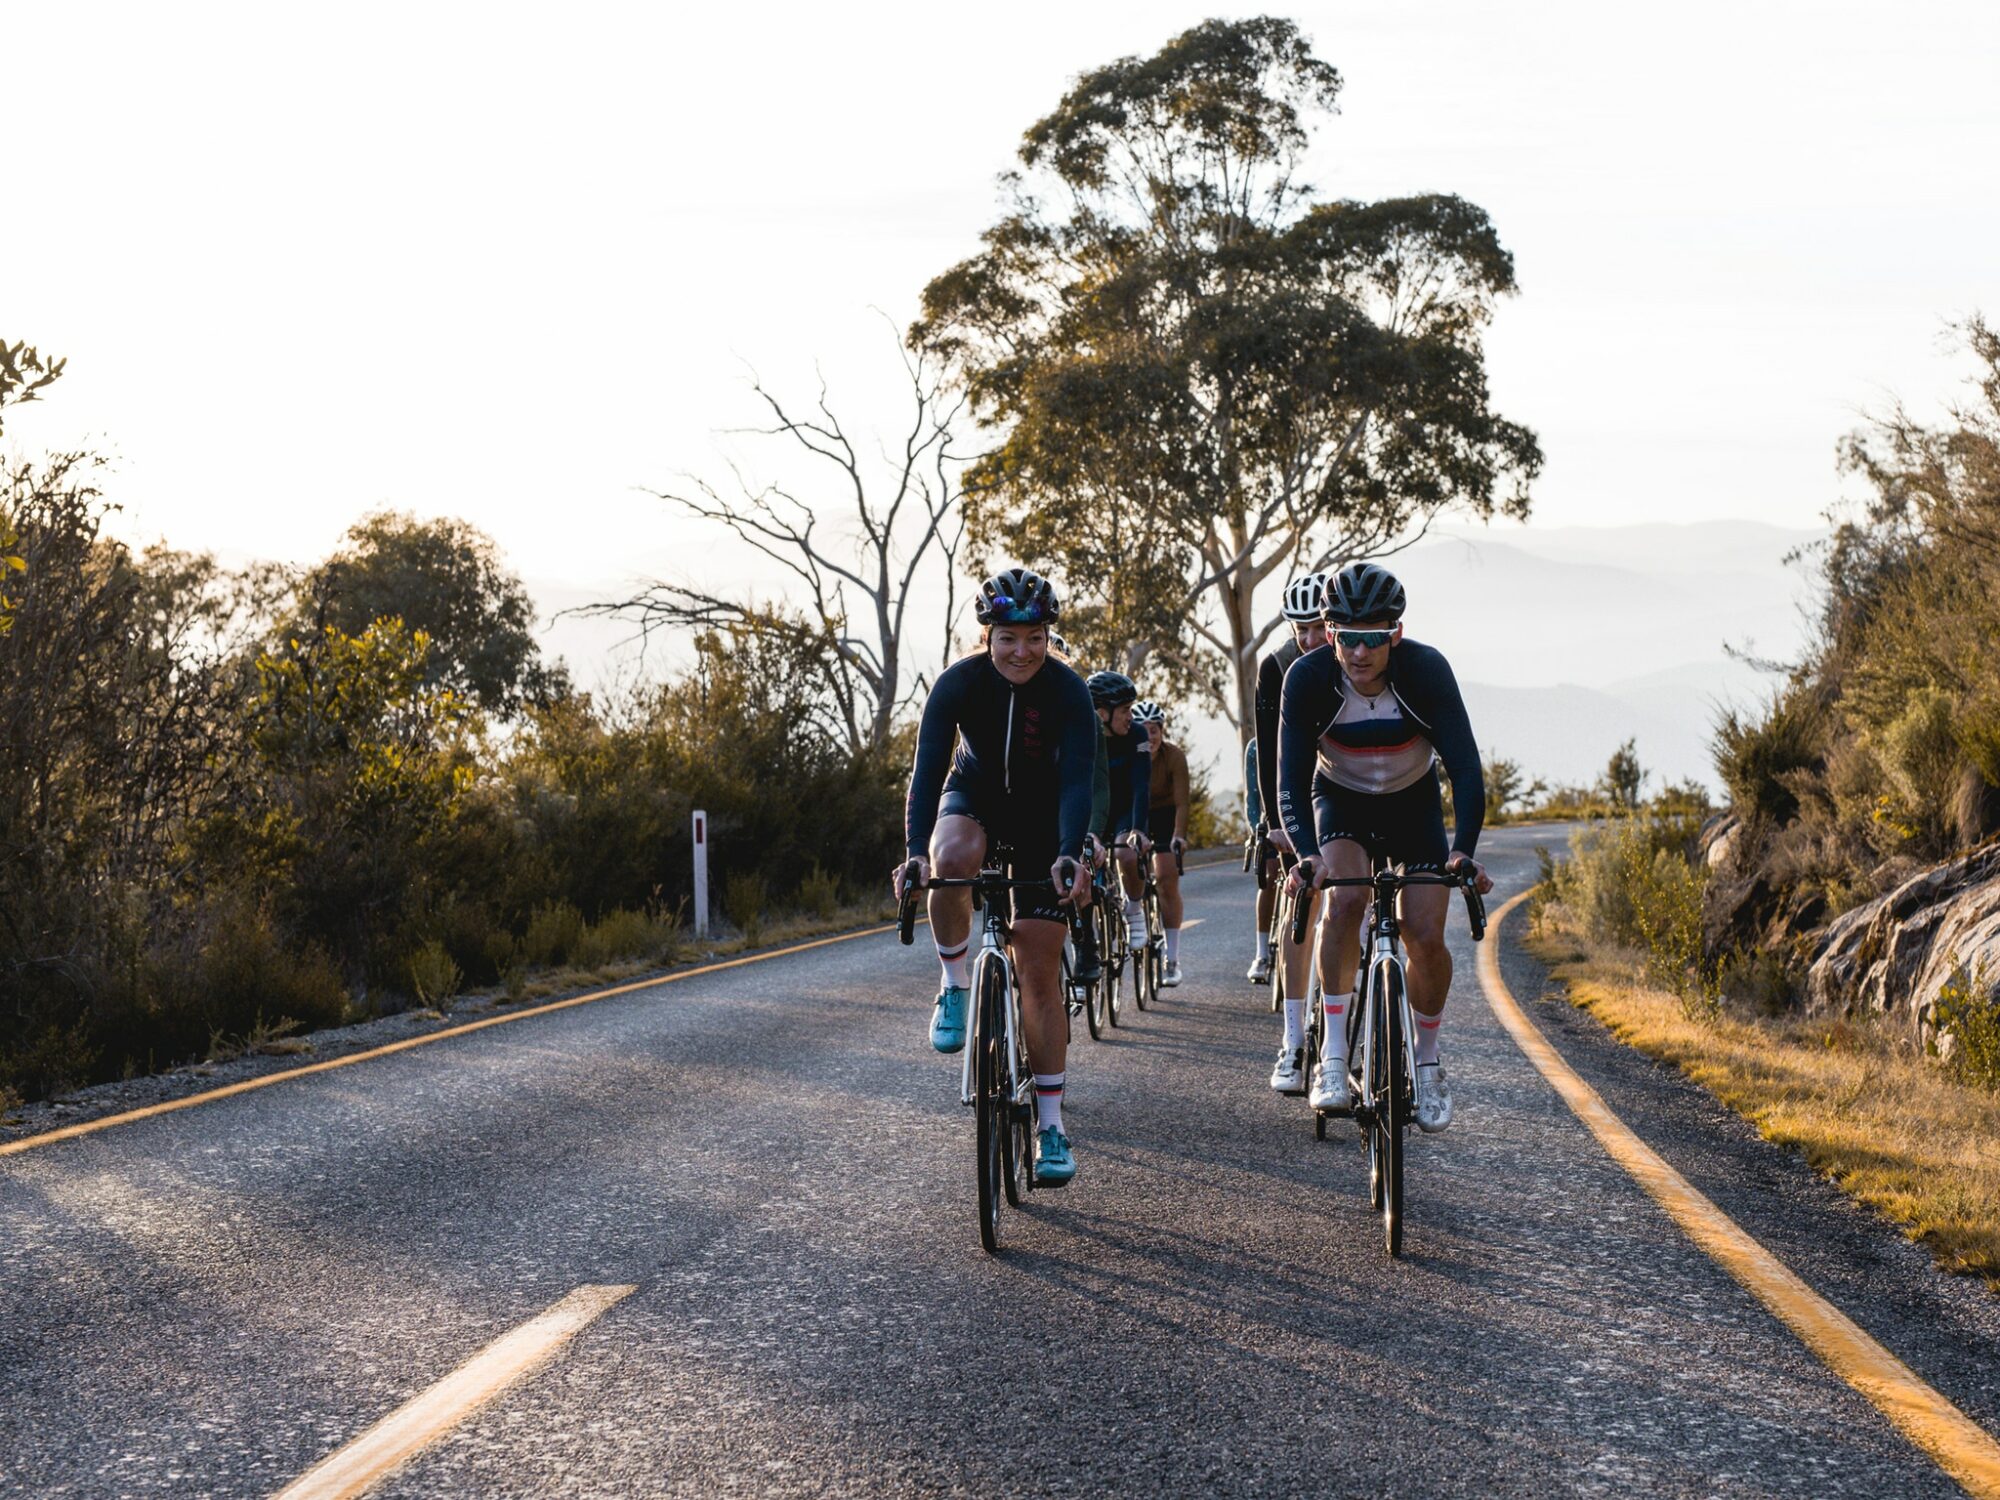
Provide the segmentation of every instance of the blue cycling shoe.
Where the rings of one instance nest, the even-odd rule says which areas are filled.
[[[930,1043],[939,1053],[956,1053],[965,1046],[969,988],[960,986],[945,986],[938,996],[930,1031]]]
[[[1057,1127],[1046,1127],[1037,1134],[1034,1179],[1037,1186],[1056,1187],[1066,1185],[1076,1174],[1076,1163],[1067,1136]]]

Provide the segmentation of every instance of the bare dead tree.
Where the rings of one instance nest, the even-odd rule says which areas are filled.
[[[797,582],[781,603],[717,595],[693,580],[652,582],[628,598],[585,607],[576,613],[632,620],[645,638],[657,630],[746,630],[773,634],[825,658],[828,692],[851,754],[882,749],[893,732],[896,716],[923,687],[923,676],[911,670],[904,642],[912,591],[927,561],[935,556],[945,567],[944,645],[948,656],[956,609],[955,566],[964,538],[961,473],[966,459],[952,445],[964,398],[948,393],[938,370],[925,355],[901,350],[914,408],[898,449],[886,446],[866,461],[831,407],[823,380],[812,411],[798,413],[753,375],[752,390],[768,411],[772,425],[744,430],[749,435],[785,440],[820,465],[829,487],[806,496],[780,483],[754,484],[732,463],[729,492],[693,474],[677,489],[649,491],[684,514],[720,526],[786,571]]]

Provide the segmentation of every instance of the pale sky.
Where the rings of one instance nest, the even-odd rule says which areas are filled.
[[[906,323],[925,280],[974,248],[1020,135],[1083,69],[1159,44],[1215,8],[1177,3],[843,6],[11,4],[0,7],[9,107],[0,334],[70,356],[70,372],[43,405],[9,414],[9,441],[31,449],[95,437],[117,450],[125,535],[302,561],[323,554],[357,514],[386,505],[469,517],[531,578],[590,584],[654,567],[688,543],[635,488],[719,467],[716,431],[752,420],[741,375],[747,361],[782,389],[809,391],[817,363],[859,426],[900,421],[890,321]],[[1539,431],[1549,458],[1536,525],[1740,517],[1811,526],[1835,496],[1835,439],[1892,392],[1928,406],[1958,378],[1939,337],[1946,319],[2000,306],[2000,5],[1927,3],[1493,4],[1486,2],[1274,6],[1298,20],[1348,85],[1309,174],[1330,197],[1454,190],[1487,208],[1516,259],[1523,294],[1502,306],[1489,345],[1497,405]]]

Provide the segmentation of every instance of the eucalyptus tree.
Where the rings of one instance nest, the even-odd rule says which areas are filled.
[[[1288,20],[1206,21],[1147,58],[1125,58],[1085,74],[1021,142],[1020,169],[1002,178],[1007,207],[976,253],[929,283],[910,341],[949,360],[997,442],[968,476],[968,525],[981,551],[1011,550],[1063,571],[1071,593],[1091,592],[1130,664],[1166,648],[1198,679],[1203,648],[1230,683],[1217,704],[1247,733],[1258,651],[1278,622],[1256,610],[1257,587],[1279,571],[1324,566],[1406,545],[1444,508],[1524,516],[1542,457],[1534,434],[1491,408],[1481,338],[1498,298],[1516,289],[1513,263],[1484,211],[1455,195],[1429,194],[1376,202],[1322,201],[1298,173],[1316,125],[1335,111],[1342,80]]]

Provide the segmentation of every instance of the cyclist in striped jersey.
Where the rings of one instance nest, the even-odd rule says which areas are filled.
[[[1456,680],[1442,653],[1404,637],[1405,590],[1392,574],[1373,563],[1346,567],[1328,586],[1324,611],[1333,649],[1306,654],[1286,672],[1281,694],[1277,775],[1279,815],[1302,857],[1292,876],[1301,889],[1313,889],[1322,877],[1366,878],[1373,857],[1419,871],[1470,873],[1484,894],[1493,884],[1473,857],[1483,818],[1484,786],[1479,755]],[[1443,935],[1451,891],[1444,886],[1412,886],[1400,898],[1411,1007],[1416,1014],[1415,1105],[1418,1125],[1427,1133],[1443,1131],[1452,1119],[1452,1101],[1440,1059],[1439,1033],[1453,968]],[[1322,1061],[1310,1100],[1313,1109],[1339,1111],[1350,1106],[1344,1023],[1359,963],[1359,930],[1370,895],[1362,886],[1335,889],[1329,919],[1323,926],[1319,958],[1326,1026]],[[1448,849],[1436,767],[1441,763],[1452,784],[1456,829]]]

